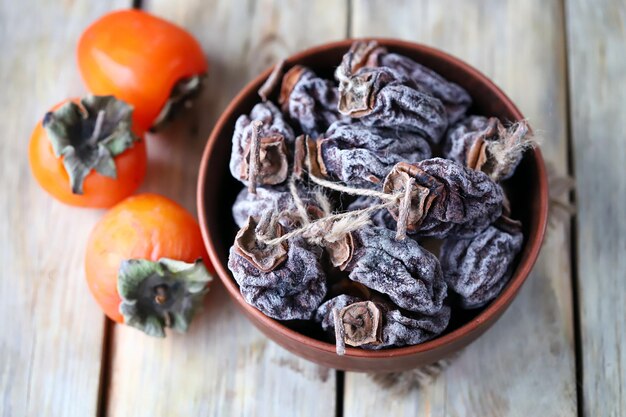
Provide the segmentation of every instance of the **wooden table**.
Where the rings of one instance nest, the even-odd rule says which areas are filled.
[[[350,416],[626,416],[626,121],[626,4],[623,0],[503,1],[318,0],[314,1],[145,0],[142,8],[186,27],[201,41],[211,63],[209,85],[195,109],[160,134],[149,138],[151,162],[143,190],[162,193],[195,210],[195,185],[200,155],[214,121],[237,91],[256,73],[287,55],[313,45],[352,36],[382,36],[403,38],[435,46],[462,58],[494,79],[518,104],[540,136],[544,155],[559,175],[575,175],[577,217],[553,226],[531,277],[505,316],[484,336],[468,348],[436,382],[422,390],[401,395],[380,389],[366,375],[325,369],[295,357],[265,338],[237,311],[220,284],[213,286],[205,312],[187,334],[156,341],[134,330],[108,323],[90,296],[83,275],[83,253],[88,232],[103,212],[66,207],[45,196],[30,176],[26,154],[30,131],[48,107],[66,97],[84,94],[75,65],[74,50],[79,34],[92,20],[112,9],[131,6],[131,0],[3,0],[0,6],[0,120],[4,134],[0,140],[0,263],[0,317],[4,318],[0,340],[0,416],[7,416]]]

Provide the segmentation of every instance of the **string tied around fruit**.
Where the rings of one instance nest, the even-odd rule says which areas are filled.
[[[292,194],[297,211],[301,218],[301,226],[279,236],[272,237],[262,234],[258,234],[259,241],[269,246],[282,244],[296,237],[301,237],[313,244],[324,246],[338,241],[351,232],[357,230],[370,222],[371,217],[375,212],[393,207],[399,207],[400,213],[400,221],[406,221],[409,217],[408,213],[411,209],[411,188],[415,181],[409,178],[406,184],[407,188],[392,194],[366,189],[354,188],[315,177],[309,176],[312,181],[323,187],[353,195],[375,197],[384,201],[363,209],[340,213],[325,212],[323,217],[313,220],[306,214],[306,209],[296,190],[294,177],[290,180],[289,187]],[[406,227],[398,226],[397,240],[403,240],[406,236]],[[274,216],[279,217],[280,214]]]
[[[302,169],[298,167],[290,178],[288,185],[297,212],[300,218],[300,226],[286,233],[278,235],[269,235],[261,232],[257,234],[258,241],[264,245],[271,246],[281,245],[296,237],[302,237],[310,243],[327,248],[333,253],[333,245],[337,245],[340,241],[348,239],[350,233],[370,223],[372,215],[380,210],[391,209],[397,209],[397,226],[396,240],[405,240],[408,227],[407,223],[411,217],[410,214],[414,206],[413,201],[416,197],[421,200],[428,197],[429,189],[417,186],[414,178],[409,175],[403,175],[404,184],[399,186],[395,183],[382,191],[370,189],[350,187],[336,182],[326,180],[314,174],[314,169],[311,163],[311,158],[305,158],[305,164],[307,168],[309,180],[322,187],[350,195],[371,197],[379,199],[382,203],[374,204],[366,208],[340,213],[332,213],[331,206],[327,199],[323,197],[323,193],[316,193],[316,199],[322,209],[322,214],[316,219],[311,219],[306,206],[298,194],[296,183],[297,178],[302,176]],[[346,260],[333,260],[334,266],[345,267]],[[302,145],[306,138],[300,137],[296,140]],[[275,218],[282,217],[284,213],[273,214]],[[421,208],[425,205],[420,203],[416,206]],[[350,257],[346,253],[343,257]]]

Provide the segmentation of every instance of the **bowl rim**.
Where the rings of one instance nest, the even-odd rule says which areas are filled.
[[[536,240],[526,242],[528,246],[526,262],[517,266],[516,273],[498,296],[474,318],[451,332],[422,343],[415,345],[378,350],[367,350],[346,346],[345,356],[369,359],[409,356],[445,347],[460,339],[476,332],[480,332],[483,325],[497,319],[511,302],[529,275],[538,257],[545,235],[548,211],[548,185],[545,165],[540,149],[536,148],[532,150],[536,164],[539,183],[539,208]],[[292,342],[304,344],[316,350],[334,354],[336,348],[334,344],[307,336],[289,328],[278,321],[267,316],[246,302],[230,273],[222,263],[212,240],[212,235],[209,231],[206,217],[204,191],[206,183],[209,157],[233,111],[251,94],[255,94],[258,87],[269,75],[273,67],[270,67],[246,84],[223,111],[215,124],[204,149],[200,166],[196,193],[199,222],[203,239],[210,259],[216,271],[229,293],[250,317],[277,331]],[[348,49],[355,40],[374,40],[385,46],[397,46],[414,49],[453,64],[485,85],[511,110],[515,118],[521,121],[524,117],[512,100],[492,81],[478,70],[464,61],[438,49],[419,43],[392,38],[376,37],[350,38],[322,44],[301,51],[286,58],[287,66],[310,55],[321,53],[338,48]]]

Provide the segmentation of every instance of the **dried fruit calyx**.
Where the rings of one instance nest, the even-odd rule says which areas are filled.
[[[354,117],[359,117],[370,114],[375,107],[376,91],[382,87],[375,88],[377,84],[385,84],[393,80],[389,77],[384,77],[389,74],[383,72],[379,73],[372,71],[365,71],[359,74],[355,74],[348,78],[340,78],[340,96],[338,105],[338,109],[340,113]],[[388,81],[379,80],[380,77]]]
[[[343,58],[340,71],[348,75],[355,73],[364,67],[387,67],[392,69],[402,76],[410,80],[414,86],[440,100],[445,107],[449,122],[454,123],[463,116],[471,104],[471,97],[463,88],[456,84],[447,80],[434,71],[403,55],[388,52],[386,48],[379,46],[376,41],[355,41],[349,51]]]
[[[363,67],[354,74],[346,78],[338,69],[336,76],[340,83],[338,109],[340,113],[355,118],[359,118],[364,125],[394,128],[398,130],[418,132],[422,134],[434,144],[439,142],[448,125],[448,120],[445,108],[440,100],[423,91],[412,81],[404,75],[389,67]]]
[[[307,135],[301,135],[296,138],[295,147],[293,172],[297,178],[302,179],[306,170],[316,177],[326,176],[326,169],[318,156],[319,154],[318,146],[317,142]]]
[[[261,98],[263,102],[267,101],[274,90],[281,80],[281,76],[283,72],[285,64],[285,60],[281,60],[274,66],[269,76],[261,87],[259,88],[258,93]]]
[[[286,113],[288,112],[289,98],[296,85],[300,80],[300,79],[306,71],[310,71],[305,67],[300,65],[296,65],[286,72],[283,77],[278,101],[281,106],[281,109]]]
[[[376,80],[377,73],[365,71],[361,74],[357,75],[357,73],[361,68],[366,67],[369,56],[374,50],[378,48],[378,44],[374,41],[370,42],[358,41],[353,44],[348,52],[344,56],[340,65],[336,68],[335,76],[340,84],[340,100],[338,104],[338,109],[341,113],[349,115],[353,117],[358,117],[370,113],[374,106],[375,94],[374,84]],[[387,73],[380,73],[384,76]]]
[[[340,78],[344,78],[356,73],[360,68],[368,66],[378,66],[376,56],[381,53],[386,53],[386,49],[382,47],[375,41],[355,41],[352,45],[349,51],[344,56],[340,65],[337,70]]]
[[[295,138],[291,127],[286,123],[280,111],[271,101],[256,104],[249,115],[241,115],[237,120],[232,140],[231,158],[229,166],[232,175],[246,184],[252,194],[256,193],[257,185],[277,185],[286,180],[289,169],[289,154],[292,150]]]
[[[382,326],[382,315],[380,309],[372,301],[364,301],[348,305],[340,310],[338,314],[339,319],[343,324],[345,343],[352,346],[359,346],[369,344],[375,344],[380,342],[380,337]]]
[[[81,99],[80,103],[68,102],[57,109],[46,114],[43,120],[43,126],[52,145],[54,153],[58,158],[63,157],[63,164],[70,180],[71,189],[74,194],[82,194],[84,178],[93,170],[104,176],[116,179],[117,173],[115,162],[113,158],[133,146],[136,141],[140,140],[132,131],[132,107],[112,96],[90,96]]]
[[[407,231],[417,233],[421,236],[428,236],[442,238],[449,236],[464,237],[468,238],[476,235],[486,228],[502,214],[504,198],[502,188],[484,173],[472,170],[454,161],[441,158],[433,158],[421,161],[413,165],[404,163],[397,164],[387,177],[384,186],[385,193],[393,193],[403,189],[409,177],[413,177],[415,181],[415,189],[410,196],[411,200],[408,209]],[[400,215],[398,207],[388,207],[394,219],[398,219]]]
[[[468,167],[470,163],[475,164],[473,169],[483,171],[495,181],[500,181],[511,177],[519,163],[525,150],[534,147],[535,143],[528,134],[529,128],[526,121],[522,121],[514,125],[509,129],[505,128],[497,118],[493,123],[493,117],[490,121],[491,130],[497,130],[497,136],[489,141],[487,135],[493,131],[487,130],[486,135],[481,136],[470,149],[468,153]]]
[[[447,142],[447,149],[443,151],[447,157],[465,165],[469,168],[477,171],[481,171],[488,175],[495,181],[503,181],[512,175],[520,161],[525,150],[536,145],[529,132],[529,127],[526,121],[520,121],[507,129],[496,117],[487,118],[482,116],[470,116],[453,127],[448,134]]]
[[[282,226],[278,223],[273,223],[266,217],[259,222],[252,217],[248,217],[246,224],[240,229],[235,238],[235,251],[262,272],[269,272],[273,270],[287,258],[287,242],[275,245],[266,245],[257,238],[259,233],[268,238],[278,237],[282,235]]]
[[[285,144],[284,137],[280,135],[271,135],[259,139],[258,147],[259,161],[254,174],[256,183],[267,185],[274,185],[282,183],[286,180],[288,173],[288,169],[287,148]],[[240,178],[247,181],[250,180],[249,172],[251,159],[255,156],[250,154],[254,144],[250,141],[244,151],[244,157],[242,161]]]
[[[354,250],[354,242],[352,233],[347,233],[341,238],[332,242],[326,241],[326,249],[329,255],[330,260],[333,266],[338,268],[343,271],[351,261]]]
[[[406,221],[402,223],[408,231],[416,231],[427,214],[430,207],[435,197],[443,192],[441,185],[435,184],[431,177],[417,166],[404,162],[400,162],[394,166],[386,178],[383,187],[384,193],[394,194],[400,191],[404,190],[406,196],[407,184],[411,187],[406,209]],[[401,214],[399,208],[389,210],[395,220],[399,219]],[[422,184],[427,183],[429,186],[420,185],[411,180],[415,178],[425,179]]]

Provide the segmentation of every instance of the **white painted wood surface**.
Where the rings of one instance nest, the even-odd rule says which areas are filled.
[[[626,412],[626,144],[626,22],[626,2],[620,0],[591,2],[579,0],[567,0],[566,5],[570,79],[570,115],[574,157],[574,169],[577,180],[577,246],[580,330],[581,334],[583,411],[583,416],[624,416]]]
[[[494,79],[520,107],[541,137],[544,155],[562,176],[567,173],[567,71],[569,67],[572,153],[577,182],[577,255],[582,377],[580,385],[582,404],[577,404],[569,224],[561,224],[551,231],[535,270],[509,311],[486,335],[469,347],[432,386],[402,395],[381,389],[362,374],[346,373],[342,415],[349,416],[574,416],[580,406],[584,416],[620,416],[626,414],[626,330],[625,227],[626,182],[623,177],[626,154],[624,106],[626,102],[626,6],[622,0],[605,0],[593,3],[577,0],[549,1],[360,0],[303,2],[271,0],[254,1],[144,0],[144,8],[188,28],[199,38],[212,64],[209,83],[197,107],[160,134],[149,137],[150,172],[142,190],[163,193],[195,212],[195,187],[199,157],[213,123],[231,98],[250,78],[279,58],[312,45],[352,36],[393,36],[429,44],[459,56]],[[337,374],[289,354],[259,333],[234,306],[219,283],[208,296],[205,310],[186,336],[174,335],[163,341],[148,338],[131,329],[113,326],[109,361],[103,361],[104,318],[89,294],[82,269],[85,240],[102,211],[70,208],[53,201],[38,188],[29,172],[26,151],[31,130],[47,108],[66,97],[84,94],[75,66],[74,47],[80,33],[94,18],[114,8],[129,6],[130,0],[0,1],[0,86],[0,120],[4,134],[0,142],[0,234],[0,314],[5,318],[0,337],[0,416],[159,416],[174,415],[229,416],[336,415]],[[103,362],[108,386],[99,392]]]
[[[111,8],[128,4],[124,1],[94,2],[85,0],[72,1],[0,1],[0,83],[2,90],[0,97],[0,123],[3,129],[0,144],[0,262],[0,314],[2,321],[0,336],[0,417],[27,416],[95,416],[97,411],[104,323],[104,317],[90,296],[83,274],[83,247],[88,234],[101,212],[66,207],[48,197],[37,185],[31,176],[27,156],[27,148],[32,129],[50,107],[66,98],[83,94],[83,90],[75,64],[75,45],[81,32],[91,21]]]
[[[332,416],[335,412],[336,386],[335,371],[320,367],[290,354],[270,341],[252,326],[229,299],[221,284],[217,281],[207,299],[205,310],[185,336],[173,335],[165,340],[152,340],[133,330],[116,326],[113,341],[112,369],[107,401],[107,414],[111,416],[160,416],[183,415],[212,416],[270,416],[291,415],[296,409],[299,416]],[[345,37],[348,7],[342,2],[327,1],[311,2],[255,1],[245,2],[189,0],[174,2],[167,0],[156,0],[144,3],[144,9],[178,23],[192,31],[202,44],[211,64],[208,86],[195,109],[165,132],[149,139],[151,164],[144,189],[164,193],[185,204],[190,210],[195,211],[195,186],[200,157],[213,123],[234,95],[255,75],[281,58],[306,47]],[[302,31],[301,21],[323,12],[334,11],[334,16],[309,25]],[[174,159],[167,163],[166,156]]]
[[[575,360],[571,293],[571,277],[568,223],[553,230],[543,248],[541,256],[531,276],[510,308],[496,325],[467,349],[431,387],[404,395],[395,395],[378,388],[365,375],[350,373],[346,375],[344,409],[346,417],[386,415],[401,416],[576,416]],[[487,1],[473,2],[445,1],[355,0],[352,10],[353,36],[380,36],[397,37],[431,45],[456,55],[490,76],[519,106],[541,138],[545,158],[553,163],[561,175],[567,174],[566,103],[564,30],[561,4],[556,1]]]

